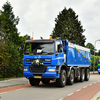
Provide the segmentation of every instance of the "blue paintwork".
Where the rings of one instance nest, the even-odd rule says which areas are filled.
[[[55,53],[54,55],[24,55],[23,63],[24,67],[25,70],[27,67],[28,71],[24,71],[23,74],[25,77],[34,77],[33,74],[39,74],[37,75],[42,74],[42,78],[59,78],[60,75],[57,73],[56,74],[56,69],[55,65],[58,66],[59,66],[64,62],[63,53],[60,54],[59,53],[56,57]],[[49,64],[45,64],[45,63],[44,61],[44,66],[48,66],[46,72],[44,73],[32,73],[29,71],[29,67],[27,66],[32,66],[32,64],[25,64],[30,62],[27,62],[24,60],[29,58],[30,59],[37,58],[37,57],[41,59],[52,59],[51,62],[50,66]],[[48,71],[48,69],[55,69],[54,73],[53,71]],[[63,57],[60,57],[61,56]],[[46,61],[46,63],[47,63],[47,62]]]
[[[100,65],[96,66],[98,67],[98,72],[100,75]]]
[[[70,47],[68,48],[67,61],[67,66],[71,66],[72,65],[74,66],[77,65],[75,66],[80,65],[85,65],[90,66],[90,61],[84,58],[84,56],[83,58],[81,54],[85,55],[89,60],[90,58],[90,52],[85,52],[87,51],[80,50],[80,54],[76,49]]]

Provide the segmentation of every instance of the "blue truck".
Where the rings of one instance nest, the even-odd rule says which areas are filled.
[[[83,82],[84,81],[88,81],[90,76],[90,61],[88,60],[92,59],[90,57],[90,49],[74,44],[71,43],[66,40],[68,39],[61,40],[63,39],[57,38],[55,39],[46,39],[30,40],[26,40],[25,43],[25,49],[23,59],[23,66],[24,64],[23,75],[27,78],[28,78],[30,83],[32,86],[37,85],[38,85],[41,80],[43,84],[47,84],[51,81],[49,80],[55,80],[58,87],[63,87],[67,84],[73,85],[74,81],[79,81]]]

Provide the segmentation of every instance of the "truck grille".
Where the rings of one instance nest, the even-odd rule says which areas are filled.
[[[29,68],[30,72],[37,73],[45,73],[47,68],[47,66],[29,66]]]

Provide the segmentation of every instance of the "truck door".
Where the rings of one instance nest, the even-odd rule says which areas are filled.
[[[66,40],[62,40],[62,44],[64,56],[65,62],[67,62],[67,58],[68,48],[68,42]]]
[[[63,48],[62,45],[62,41],[60,40],[56,40],[56,57],[57,65],[59,66],[63,63],[64,63]]]

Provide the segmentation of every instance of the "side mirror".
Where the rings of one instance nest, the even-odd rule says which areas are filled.
[[[62,52],[62,44],[59,44],[57,48],[58,50],[58,52]]]

